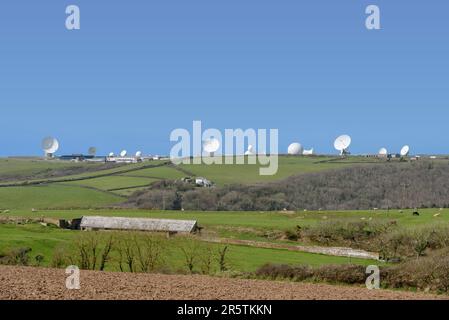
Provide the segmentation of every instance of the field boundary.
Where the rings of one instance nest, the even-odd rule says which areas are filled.
[[[380,260],[379,254],[350,248],[340,247],[332,247],[310,246],[306,246],[270,243],[257,241],[248,240],[244,240],[221,238],[215,239],[202,239],[203,241],[213,243],[236,245],[243,245],[253,247],[269,249],[284,249],[290,251],[302,252],[332,256],[354,258],[360,259],[375,260]]]
[[[15,182],[17,183],[0,184],[0,188],[17,187],[21,187],[41,185],[47,185],[55,183],[60,183],[80,181],[90,180],[94,179],[107,177],[120,175],[120,174],[132,172],[147,169],[163,167],[168,165],[168,163],[163,163],[156,165],[146,165],[141,167],[128,169],[121,171],[108,173],[98,174],[90,176],[74,178],[60,178],[43,180],[29,181]]]

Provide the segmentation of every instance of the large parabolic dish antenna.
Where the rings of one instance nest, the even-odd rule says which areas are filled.
[[[46,155],[48,156],[52,156],[59,148],[59,143],[57,139],[52,137],[47,137],[43,139],[42,144],[42,148]]]
[[[339,151],[341,155],[349,154],[349,150],[348,149],[351,144],[352,140],[350,136],[348,135],[341,135],[335,140],[334,145],[335,149]]]
[[[120,156],[122,157],[126,157],[127,155],[127,150],[124,150],[120,152]]]
[[[406,145],[401,149],[400,154],[403,158],[404,157],[408,156],[410,151],[410,147],[407,145]]]
[[[220,146],[220,141],[216,139],[208,139],[203,142],[203,148],[204,152],[212,156],[219,150]]]
[[[137,151],[135,155],[137,159],[138,158],[141,158],[142,156],[142,152],[141,151]]]
[[[302,155],[304,151],[304,150],[303,146],[299,143],[293,143],[289,145],[288,150],[288,154],[291,155]]]

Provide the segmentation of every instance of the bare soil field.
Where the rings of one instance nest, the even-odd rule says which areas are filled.
[[[0,300],[7,300],[210,300],[344,300],[411,300],[444,299],[449,297],[408,292],[386,291],[387,290],[370,291],[364,288],[303,283],[294,283],[252,280],[246,280],[197,276],[138,274],[81,271],[81,290],[67,290],[65,286],[66,276],[64,270],[53,269],[1,266],[0,271]]]

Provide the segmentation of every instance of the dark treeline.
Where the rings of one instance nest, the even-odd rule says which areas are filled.
[[[449,164],[437,163],[423,161],[411,163],[386,163],[382,165],[363,165],[347,168],[294,176],[278,182],[250,186],[246,185],[234,185],[212,188],[196,188],[178,181],[165,181],[154,184],[151,189],[139,192],[131,196],[125,206],[146,209],[183,210],[192,210],[213,211],[217,210],[230,211],[268,211],[291,210],[357,210],[377,208],[381,209],[449,207]]]

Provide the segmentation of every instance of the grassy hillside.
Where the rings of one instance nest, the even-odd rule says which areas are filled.
[[[242,183],[254,183],[279,179],[290,175],[323,170],[351,165],[344,160],[326,162],[333,159],[322,157],[310,158],[288,157],[281,157],[278,175],[270,177],[259,176],[258,166],[254,165],[199,165],[183,166],[177,168],[164,161],[155,161],[135,164],[108,166],[92,163],[77,163],[57,161],[47,161],[39,159],[0,159],[0,185],[5,184],[29,182],[33,183],[40,182],[47,185],[4,187],[0,187],[0,208],[10,209],[53,208],[82,208],[97,207],[114,204],[136,191],[142,190],[154,181],[167,179],[176,180],[191,174],[205,177],[219,184],[223,184],[235,182]],[[113,191],[108,194],[99,191]]]
[[[120,210],[99,209],[95,210],[41,210],[35,213],[24,210],[13,210],[3,215],[34,218],[39,217],[72,219],[90,215],[103,216],[159,218],[186,220],[197,220],[201,226],[214,226],[244,228],[251,228],[271,230],[285,230],[296,227],[296,225],[309,226],[320,222],[341,219],[350,221],[359,220],[359,221],[370,220],[376,222],[395,220],[400,225],[406,227],[410,227],[449,223],[449,209],[426,209],[420,210],[420,216],[413,216],[413,210],[404,210],[402,213],[397,210],[385,211],[386,210],[372,211],[334,211],[318,212],[314,211],[302,212],[205,212],[158,211],[136,210]]]
[[[252,165],[249,164],[241,165],[234,164],[230,165],[223,164],[219,165],[208,165],[204,164],[198,165],[180,165],[181,168],[190,172],[197,176],[203,176],[219,185],[238,183],[248,184],[273,181],[282,179],[294,175],[313,172],[318,172],[331,169],[347,167],[353,165],[354,161],[364,163],[373,162],[373,159],[358,158],[360,159],[338,159],[327,157],[303,157],[279,156],[279,169],[276,175],[270,176],[261,176],[259,172],[260,164]]]
[[[109,205],[123,201],[121,197],[103,192],[86,188],[61,185],[55,185],[23,187],[0,188],[0,208],[4,210],[21,209],[26,210],[48,208],[68,209],[73,208],[91,208]]]
[[[55,249],[72,243],[80,233],[76,231],[71,231],[48,227],[43,226],[39,224],[16,225],[8,224],[0,224],[0,252],[16,248],[25,247],[32,248],[31,258],[33,258],[37,255],[44,255],[44,265],[49,265]],[[326,264],[345,264],[350,262],[365,265],[373,263],[373,261],[358,259],[352,259],[341,257],[336,257],[307,253],[295,252],[279,249],[271,249],[257,248],[235,245],[229,245],[229,264],[234,271],[245,272],[253,271],[260,267],[269,261],[273,261],[284,264],[307,264],[313,266],[320,266]],[[174,270],[179,269],[183,269],[183,256],[180,248],[182,245],[182,238],[175,238],[165,242],[165,253],[167,256],[169,264]],[[212,244],[214,250],[218,249],[218,245]]]
[[[115,175],[113,176],[105,177],[86,180],[82,180],[78,181],[65,183],[66,184],[82,186],[90,187],[95,188],[102,190],[109,191],[126,188],[148,186],[157,179],[136,177],[132,177]]]
[[[84,171],[92,172],[106,168],[104,164],[96,163],[79,163],[56,161],[47,161],[39,159],[30,159],[26,158],[22,159],[14,158],[0,158],[0,182],[11,181],[16,181],[36,179],[41,179],[58,176],[62,176],[75,173],[73,172],[86,172]]]

